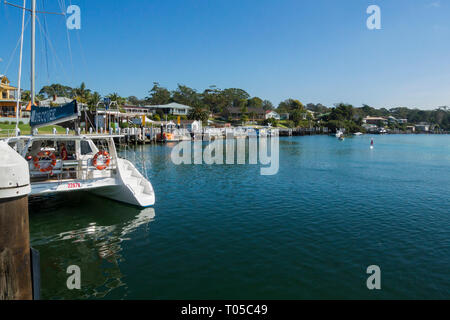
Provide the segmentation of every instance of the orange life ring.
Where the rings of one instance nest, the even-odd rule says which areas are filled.
[[[99,170],[103,170],[107,168],[109,165],[111,160],[108,152],[103,150],[104,151],[98,151],[100,152],[96,153],[92,161],[93,165],[94,166]],[[103,163],[104,164],[97,164],[97,161],[99,156],[103,156],[105,159]]]
[[[41,151],[33,158],[34,166],[37,170],[38,168],[40,172],[50,172],[56,164],[56,157],[54,153],[49,151]],[[50,158],[51,160],[50,164],[46,167],[42,168],[39,162],[43,158]]]

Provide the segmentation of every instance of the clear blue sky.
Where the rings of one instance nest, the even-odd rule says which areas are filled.
[[[391,107],[400,106],[430,108],[450,104],[450,0],[313,0],[304,1],[298,0],[146,0],[108,1],[66,0],[65,5],[71,3],[81,6],[82,30],[66,31],[64,17],[47,15],[45,19],[52,45],[47,44],[47,59],[43,38],[39,35],[37,55],[38,87],[56,82],[74,86],[84,81],[88,87],[104,94],[116,92],[123,96],[135,95],[141,98],[146,96],[154,81],[173,90],[180,83],[202,90],[213,84],[221,88],[235,87],[247,90],[251,95],[271,100],[275,104],[289,97],[300,99],[304,103],[322,103],[329,106],[338,102],[347,102],[358,106],[364,103],[377,107]],[[20,33],[20,10],[2,4],[0,6],[0,74],[5,72]],[[366,27],[366,8],[371,4],[380,5],[382,29],[370,31]],[[29,25],[25,39],[24,86],[29,89]],[[7,74],[16,85],[18,50],[7,70]],[[62,0],[45,0],[45,10],[60,11],[59,4]],[[37,31],[45,24],[44,16],[40,15]],[[67,36],[70,37],[71,54],[69,54]],[[38,6],[42,9],[43,0],[37,0]],[[23,0],[9,0],[20,4]]]

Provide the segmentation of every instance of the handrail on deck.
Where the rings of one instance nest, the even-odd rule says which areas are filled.
[[[109,166],[105,169],[100,171],[90,164],[92,159],[66,160],[57,160],[62,164],[59,168],[47,173],[47,180],[52,181],[57,181],[60,183],[64,180],[70,179],[85,180],[89,180],[89,174],[97,171],[102,172],[110,172],[109,177],[113,177],[112,171],[118,168],[116,159],[112,158]],[[75,165],[71,166],[65,167],[70,170],[65,171],[64,163],[71,163]],[[37,172],[37,170],[32,170],[31,172],[32,174]],[[65,174],[69,174],[70,176],[69,178],[65,177]],[[39,176],[43,177],[46,175],[43,174]],[[34,178],[38,178],[38,176],[34,175]],[[71,175],[75,174],[75,178]]]

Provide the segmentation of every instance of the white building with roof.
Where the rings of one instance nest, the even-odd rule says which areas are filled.
[[[65,97],[61,97],[53,96],[53,97],[40,101],[39,102],[39,106],[43,106],[47,107],[54,106],[60,106],[72,102],[74,99],[69,98]]]
[[[192,107],[185,105],[173,102],[168,104],[162,105],[150,105],[144,106],[149,109],[152,114],[153,112],[153,114],[157,112],[157,110],[161,110],[164,114],[171,115],[187,115],[192,108]]]
[[[281,117],[280,116],[278,113],[272,110],[267,110],[265,115],[265,119],[274,118],[272,119],[280,120]]]

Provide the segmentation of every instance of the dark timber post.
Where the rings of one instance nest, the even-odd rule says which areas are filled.
[[[0,141],[0,300],[31,300],[33,296],[32,280],[30,260],[29,228],[28,211],[28,195],[30,191],[29,172],[27,162],[16,152],[5,143]]]

